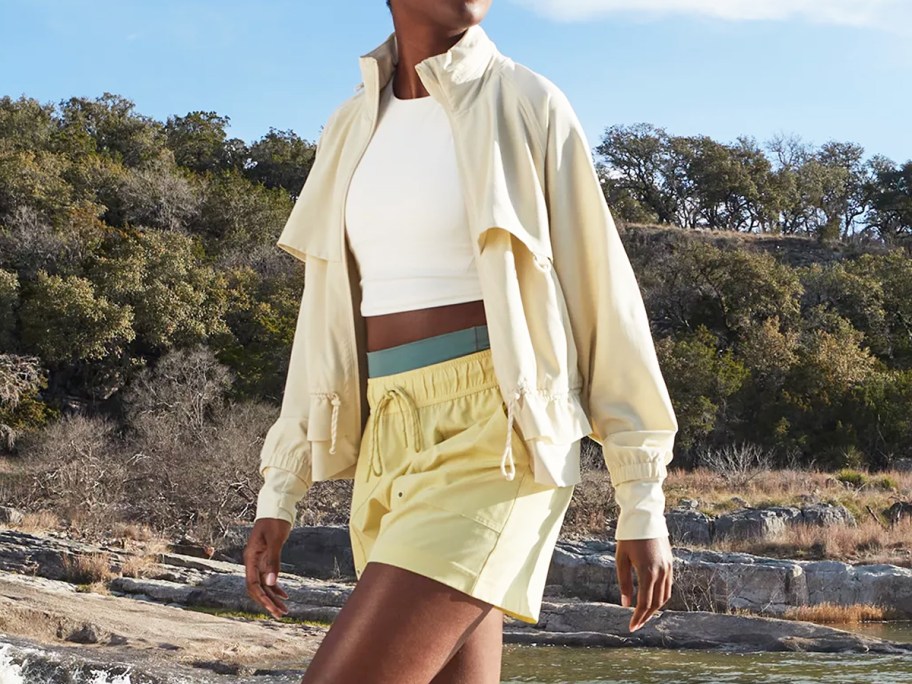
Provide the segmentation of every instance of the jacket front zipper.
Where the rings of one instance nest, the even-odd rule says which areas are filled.
[[[354,378],[357,394],[357,401],[354,400],[356,420],[354,424],[360,430],[362,415],[360,361],[357,346],[357,333],[355,329],[355,316],[347,251],[346,246],[346,204],[351,182],[360,162],[368,147],[373,135],[377,119],[378,109],[377,97],[372,104],[370,126],[361,149],[347,177],[343,192],[340,213],[340,239],[341,247],[340,251],[348,294],[347,300],[349,309],[349,352],[354,372]],[[374,78],[375,83],[379,80]]]

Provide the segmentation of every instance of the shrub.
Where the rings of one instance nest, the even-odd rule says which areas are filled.
[[[862,472],[853,469],[845,468],[838,471],[835,475],[835,479],[843,483],[857,488],[863,486],[867,481],[867,476]]]

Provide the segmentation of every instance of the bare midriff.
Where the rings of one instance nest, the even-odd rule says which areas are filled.
[[[365,317],[367,344],[367,351],[374,351],[470,327],[485,325],[486,321],[483,300]]]

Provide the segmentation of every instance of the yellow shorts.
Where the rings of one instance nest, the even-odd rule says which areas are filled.
[[[511,435],[515,477],[508,481],[500,468],[506,441],[507,413],[493,371],[491,351],[487,349],[399,373],[368,378],[369,414],[356,469],[349,525],[357,578],[369,561],[382,562],[416,572],[493,605],[512,617],[533,624],[538,622],[542,597],[553,551],[574,487],[550,487],[534,482],[529,455],[519,432],[514,428]]]

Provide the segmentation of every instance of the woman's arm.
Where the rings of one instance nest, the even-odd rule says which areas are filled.
[[[303,330],[306,313],[306,284],[302,295],[285,383],[280,415],[267,432],[261,449],[259,471],[264,479],[264,484],[259,493],[255,520],[266,517],[283,519],[294,525],[296,503],[305,495],[312,484],[311,453],[307,433],[309,406],[309,385],[307,379]]]
[[[667,535],[662,484],[666,476],[678,425],[658,361],[641,292],[600,184],[585,133],[565,94],[555,88],[551,95],[545,158],[545,180],[555,269],[566,298],[572,330],[578,349],[593,429],[591,436],[603,446],[603,453],[621,511],[615,539],[646,539]]]

